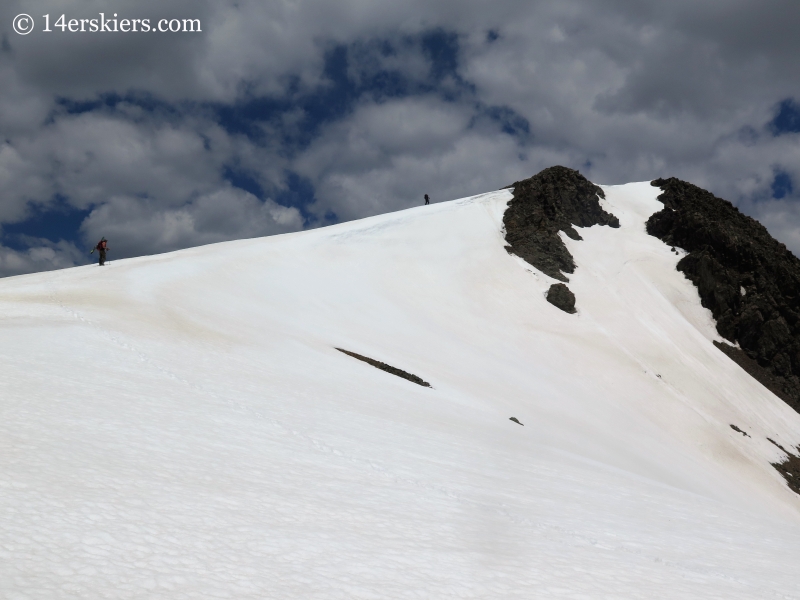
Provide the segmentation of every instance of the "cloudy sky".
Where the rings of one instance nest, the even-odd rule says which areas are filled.
[[[670,0],[555,0],[405,0],[399,2],[352,0],[2,0],[0,20],[0,276],[86,263],[89,250],[101,235],[108,237],[113,259],[238,238],[295,231],[419,205],[425,192],[438,202],[496,189],[556,164],[577,168],[594,182],[610,184],[675,176],[705,187],[761,221],[800,256],[800,4],[795,0]],[[148,19],[153,29],[161,19],[200,19],[202,32],[121,32],[61,31],[57,19],[101,19]],[[31,15],[34,30],[26,36],[14,32],[16,14]]]

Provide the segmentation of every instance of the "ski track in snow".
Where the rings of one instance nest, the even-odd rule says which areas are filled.
[[[789,447],[800,442],[800,418],[713,347],[714,324],[691,285],[674,267],[679,258],[644,232],[644,220],[661,206],[648,183],[605,187],[604,207],[620,218],[621,228],[581,228],[582,242],[563,237],[579,266],[569,284],[577,296],[578,315],[565,315],[543,299],[552,280],[503,250],[502,214],[511,194],[506,190],[298,234],[228,243],[94,266],[6,279],[0,291],[0,596],[16,598],[800,598],[800,502],[768,463],[781,457],[766,435]],[[339,354],[338,345],[420,375],[436,388],[427,390]],[[742,427],[752,438],[731,431],[730,422]]]

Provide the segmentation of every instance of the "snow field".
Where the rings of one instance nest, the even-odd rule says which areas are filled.
[[[644,231],[644,220],[661,206],[648,183],[605,187],[604,207],[619,217],[622,228],[579,228],[583,242],[563,237],[579,266],[569,284],[577,298],[578,315],[567,315],[544,301],[551,279],[503,250],[502,215],[511,194],[505,190],[298,234],[220,244],[161,255],[2,280],[0,291],[0,595],[19,598],[800,598],[800,501],[768,463],[781,457],[766,435],[787,447],[800,442],[800,417],[713,348],[714,325],[690,283],[674,269],[679,257]],[[434,389],[416,386],[335,351],[337,345],[422,376]],[[732,422],[751,434],[749,439],[729,429]]]

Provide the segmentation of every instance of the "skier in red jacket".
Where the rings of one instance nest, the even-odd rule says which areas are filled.
[[[105,237],[103,237],[98,243],[95,248],[99,254],[99,266],[103,266],[105,262],[106,258],[106,253],[109,249],[107,245],[107,241]]]

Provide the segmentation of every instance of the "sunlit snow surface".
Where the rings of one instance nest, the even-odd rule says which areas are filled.
[[[622,228],[581,228],[582,242],[563,237],[579,266],[570,282],[579,313],[570,316],[545,302],[551,279],[504,250],[502,215],[511,193],[503,191],[297,234],[214,245],[167,254],[7,279],[0,282],[0,593],[5,598],[252,598],[266,599],[507,598],[800,598],[800,500],[769,464],[783,455],[766,436],[788,448],[800,442],[800,417],[749,377],[712,345],[714,325],[692,285],[674,268],[680,257],[643,230],[646,217],[661,208],[656,189],[646,183],[606,188],[605,208],[619,217]],[[336,351],[339,346],[416,374],[434,386],[422,388]]]

